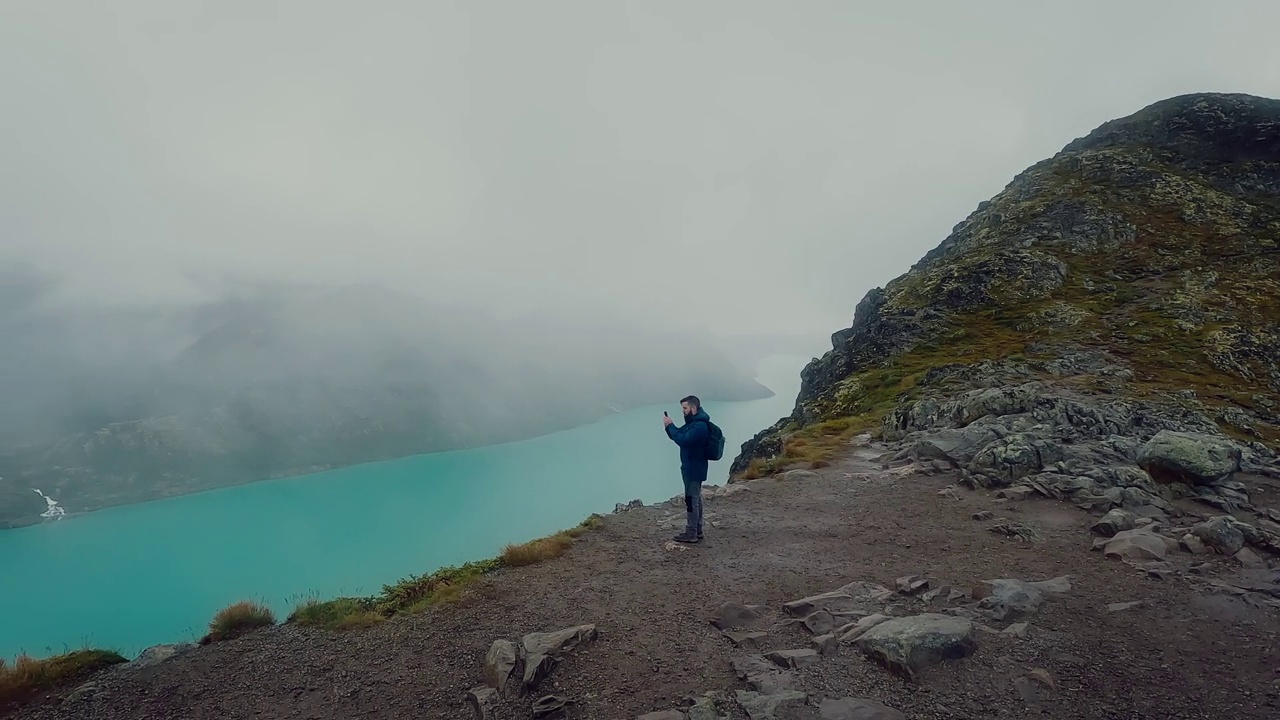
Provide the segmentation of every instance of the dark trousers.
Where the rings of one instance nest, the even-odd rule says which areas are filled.
[[[692,535],[703,535],[702,483],[697,481],[684,480],[684,496],[686,511],[686,533]]]

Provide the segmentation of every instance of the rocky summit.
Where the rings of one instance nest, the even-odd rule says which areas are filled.
[[[745,443],[732,468],[735,477],[758,477],[792,465],[823,463],[818,447],[836,445],[866,429],[896,444],[901,456],[936,470],[958,470],[969,487],[1021,486],[1045,495],[1088,504],[1099,511],[1119,506],[1159,515],[1176,515],[1172,502],[1185,498],[1229,512],[1254,509],[1253,479],[1280,477],[1275,451],[1280,429],[1280,101],[1244,95],[1195,94],[1165,100],[1103,126],[1017,176],[1002,192],[980,206],[905,274],[868,293],[857,307],[851,327],[832,335],[833,348],[803,371],[803,385],[793,413]]]

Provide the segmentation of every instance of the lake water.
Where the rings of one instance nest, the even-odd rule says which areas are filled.
[[[681,493],[677,449],[661,430],[662,409],[678,419],[679,406],[675,402],[614,415],[589,425],[525,441],[470,450],[423,455],[109,509],[61,521],[0,532],[0,658],[23,652],[41,656],[89,645],[116,649],[129,657],[152,644],[195,640],[207,631],[207,622],[218,609],[243,598],[267,602],[283,619],[302,596],[368,595],[399,578],[497,555],[506,543],[521,542],[574,525],[593,512],[610,513],[616,503],[638,498],[653,503]],[[761,362],[757,378],[777,395],[751,402],[707,403],[707,410],[726,435],[726,458],[712,464],[709,482],[722,484],[742,442],[791,411],[807,357],[777,357]]]

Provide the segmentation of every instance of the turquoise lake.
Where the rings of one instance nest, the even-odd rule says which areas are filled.
[[[570,430],[510,444],[410,457],[109,509],[56,522],[0,532],[0,658],[11,658],[20,652],[41,656],[89,645],[115,649],[130,657],[152,644],[195,640],[207,631],[207,622],[218,609],[243,598],[268,602],[282,619],[304,597],[372,594],[399,578],[497,555],[507,543],[526,541],[576,524],[593,512],[610,513],[616,503],[638,498],[649,504],[681,493],[677,449],[661,430],[662,409],[678,418],[678,401],[667,404],[628,411]],[[777,394],[764,400],[732,403],[706,402],[707,411],[726,434],[726,458],[712,465],[708,482],[722,484],[741,443],[791,411],[807,357],[774,357],[760,363],[758,379]]]

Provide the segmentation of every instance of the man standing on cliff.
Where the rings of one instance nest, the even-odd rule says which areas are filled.
[[[679,427],[664,413],[663,421],[667,435],[679,446],[686,513],[686,527],[683,533],[674,538],[676,542],[695,544],[703,539],[702,510],[702,486],[708,475],[707,441],[710,434],[708,414],[702,408],[698,397],[691,395],[681,399],[681,407],[685,422]]]

